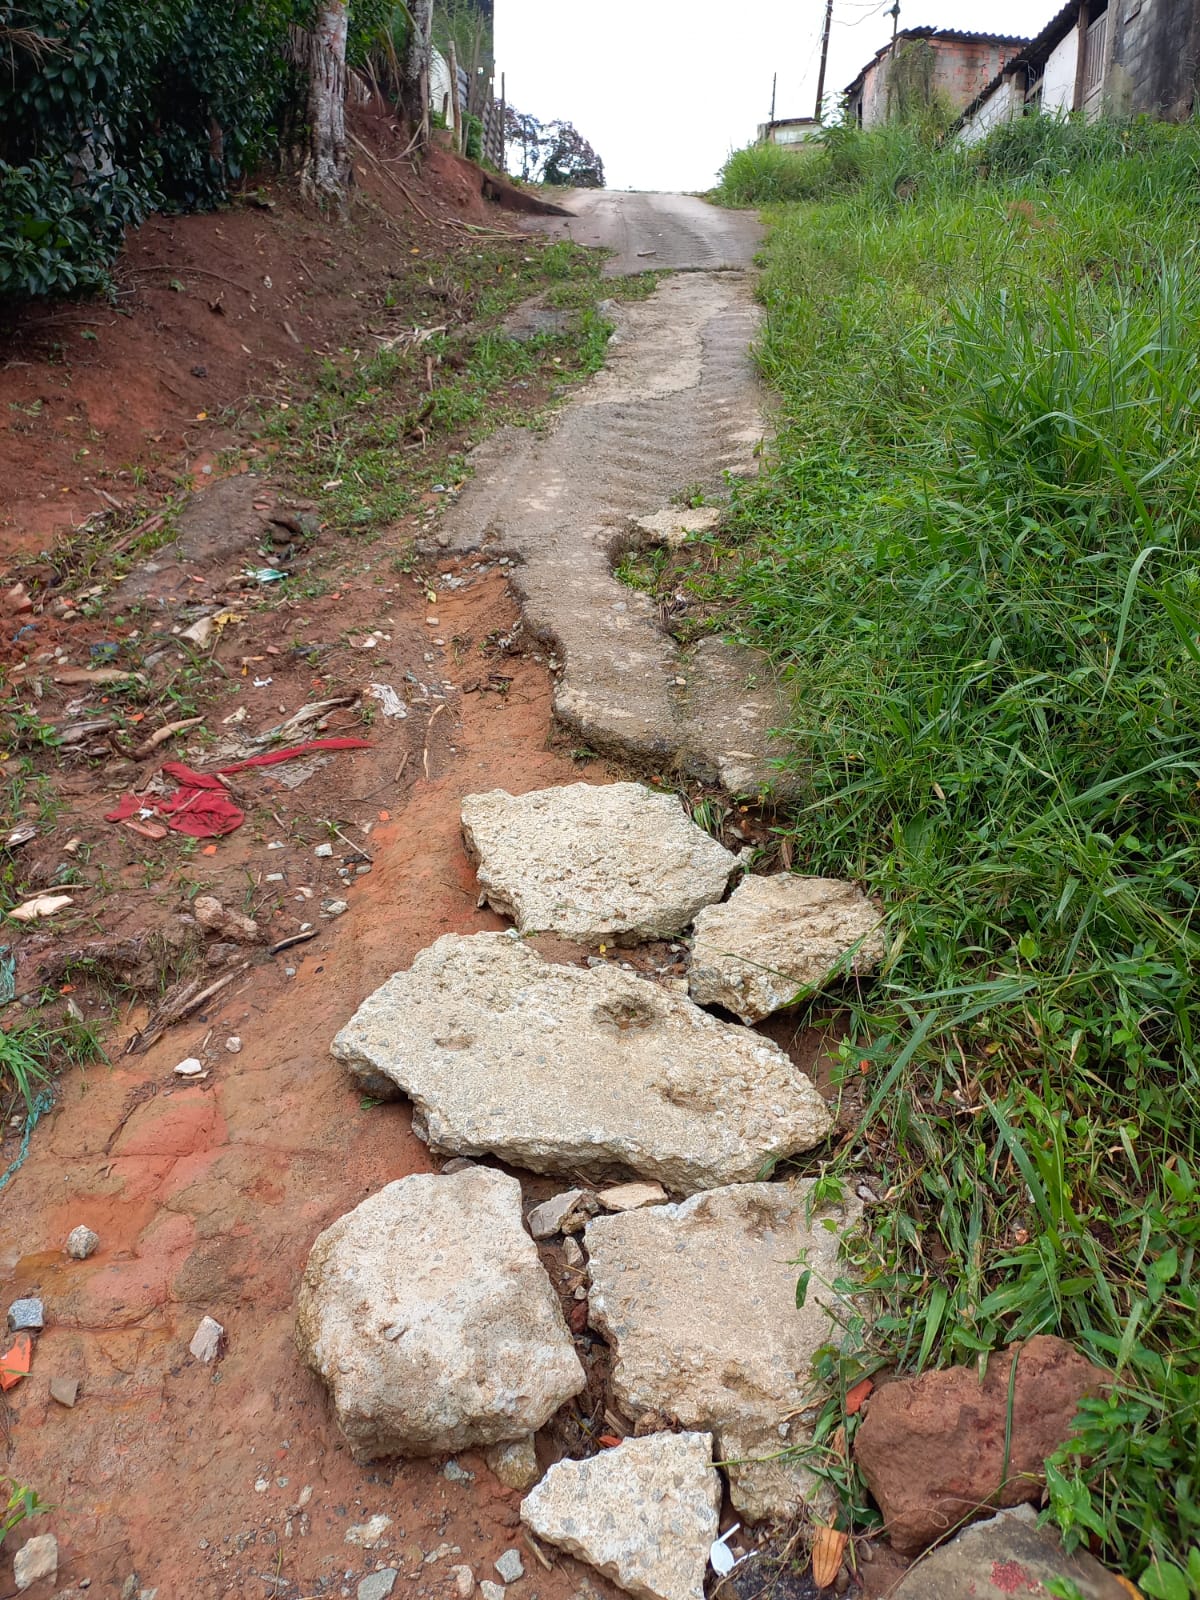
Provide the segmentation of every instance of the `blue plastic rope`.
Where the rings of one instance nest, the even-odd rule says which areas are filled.
[[[15,1159],[0,1177],[0,1190],[9,1182],[26,1160],[33,1131],[41,1116],[51,1109],[54,1103],[52,1091],[43,1090],[36,1097],[27,1111],[20,1149]]]

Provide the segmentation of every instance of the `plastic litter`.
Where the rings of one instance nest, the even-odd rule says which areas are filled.
[[[715,1572],[723,1577],[729,1574],[742,1558],[735,1557],[728,1547],[728,1541],[741,1529],[741,1524],[736,1524],[711,1545],[709,1556],[709,1562]]]
[[[385,718],[403,718],[407,716],[407,707],[395,689],[388,684],[371,682],[367,687],[367,695],[379,702],[382,714]]]

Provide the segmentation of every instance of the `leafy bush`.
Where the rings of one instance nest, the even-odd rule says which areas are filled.
[[[1195,1258],[1200,1244],[1200,1061],[1193,1022],[1200,1002],[1200,344],[1196,237],[1200,127],[1079,125],[1030,119],[965,152],[911,141],[903,131],[829,139],[823,157],[831,198],[776,213],[761,292],[768,309],[759,360],[782,394],[787,417],[769,471],[739,492],[719,588],[733,604],[741,636],[770,650],[796,691],[788,757],[808,791],[787,831],[801,870],[859,879],[884,902],[891,935],[890,961],[876,986],[851,997],[843,1070],[864,1097],[863,1138],[842,1164],[872,1169],[875,1286],[883,1306],[863,1358],[911,1367],[965,1360],[1038,1332],[1061,1333],[1119,1374],[1112,1398],[1089,1408],[1051,1475],[1051,1511],[1069,1540],[1088,1539],[1161,1600],[1200,1593],[1200,1346]]]
[[[276,146],[290,79],[282,49],[288,23],[301,7],[297,0],[67,0],[0,0],[0,25],[10,58],[0,78],[0,297],[69,293],[101,286],[126,229],[155,207],[192,208],[218,204],[248,165]]]
[[[767,143],[757,143],[731,153],[721,171],[714,197],[721,204],[732,207],[746,207],[813,198],[824,190],[826,165],[822,160],[823,147],[814,140],[810,145],[794,150]]]

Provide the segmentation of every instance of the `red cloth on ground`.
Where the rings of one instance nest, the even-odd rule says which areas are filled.
[[[219,837],[235,831],[244,822],[244,812],[236,805],[219,776],[197,772],[180,762],[163,763],[162,772],[179,783],[180,787],[170,796],[146,795],[125,795],[114,810],[106,814],[105,820],[116,823],[132,818],[144,809],[156,812],[172,830],[199,838]],[[282,750],[264,753],[217,769],[217,773],[228,774],[249,768],[267,766],[311,753],[332,750],[370,748],[369,742],[358,738],[347,737],[315,741]]]

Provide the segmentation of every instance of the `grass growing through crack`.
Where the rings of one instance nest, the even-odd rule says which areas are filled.
[[[404,315],[396,331],[426,330],[419,340],[400,338],[371,356],[327,363],[311,395],[265,415],[264,430],[276,443],[298,487],[313,495],[335,532],[377,527],[409,513],[433,485],[462,477],[465,451],[500,425],[527,423],[542,408],[529,398],[588,375],[602,366],[610,326],[599,313],[601,256],[565,243],[502,242],[467,251],[433,278],[420,265],[409,265],[389,291],[387,305]],[[539,290],[576,313],[570,328],[518,341],[494,326],[504,313]]]
[[[800,870],[858,878],[884,900],[893,949],[883,976],[853,1004],[843,1067],[866,1087],[862,1134],[839,1158],[844,1176],[886,1198],[871,1209],[872,1281],[884,1308],[843,1377],[886,1358],[909,1368],[966,1360],[1038,1332],[1063,1334],[1120,1376],[1114,1394],[1085,1408],[1080,1438],[1051,1464],[1051,1510],[1069,1540],[1088,1540],[1156,1600],[1200,1596],[1200,1337],[1195,1260],[1200,1234],[1195,1015],[1200,994],[1200,418],[1199,127],[1062,125],[1036,119],[1008,127],[975,152],[934,151],[906,133],[845,139],[826,162],[825,199],[775,214],[762,289],[768,315],[758,355],[787,412],[771,468],[737,498],[720,589],[743,636],[773,653],[797,691],[789,745],[809,794],[788,828]]]

